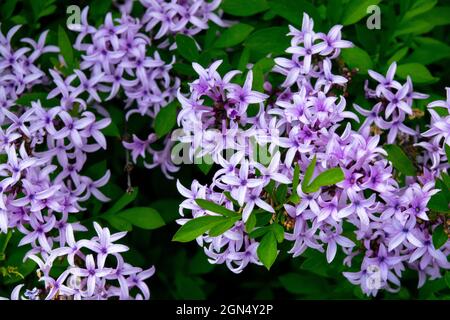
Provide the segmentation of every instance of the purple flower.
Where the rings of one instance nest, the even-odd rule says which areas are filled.
[[[248,73],[243,87],[236,85],[230,87],[230,91],[227,96],[228,99],[231,99],[239,103],[238,109],[237,111],[237,115],[242,115],[246,110],[249,104],[258,103],[262,102],[269,97],[264,94],[260,93],[256,91],[252,91],[253,74],[251,70]]]
[[[97,268],[92,254],[86,255],[85,268],[76,267],[69,269],[70,273],[76,276],[86,278],[87,284],[87,295],[93,295],[96,288],[97,281],[98,281],[103,277],[111,273],[111,268],[103,268],[103,266]]]
[[[127,278],[127,282],[130,288],[136,287],[140,289],[140,290],[144,296],[144,299],[150,299],[150,292],[148,288],[148,287],[144,281],[154,275],[155,270],[154,266],[150,268],[142,271],[138,273],[133,274]]]
[[[367,199],[363,198],[359,193],[350,193],[349,196],[351,203],[346,207],[340,210],[338,214],[338,218],[344,218],[356,213],[360,220],[363,226],[369,226],[369,215],[376,205],[375,200],[375,194],[373,194]]]
[[[255,206],[255,205],[264,210],[268,212],[274,213],[275,212],[273,208],[268,204],[260,198],[262,191],[262,187],[258,187],[251,190],[248,195],[245,199],[245,204],[244,208],[242,212],[242,221],[245,222],[249,219],[248,218],[253,210]]]
[[[80,243],[81,246],[86,247],[93,251],[97,253],[97,264],[99,268],[103,268],[106,260],[107,256],[111,254],[123,252],[128,251],[128,247],[124,245],[118,244],[114,244],[114,242],[122,238],[126,235],[126,232],[121,232],[111,235],[108,228],[101,228],[98,223],[94,222],[94,227],[97,233],[98,238],[93,238],[97,241],[89,241],[81,240]]]
[[[416,247],[422,247],[423,245],[422,241],[416,237],[415,232],[415,228],[416,220],[414,216],[411,216],[406,222],[405,224],[402,224],[398,221],[394,219],[392,225],[392,231],[390,235],[390,238],[388,250],[391,251],[393,250],[402,244],[404,244],[406,240],[411,244]]]
[[[237,175],[233,173],[225,175],[221,177],[221,181],[233,187],[231,195],[236,199],[241,206],[243,206],[246,194],[248,189],[257,187],[263,184],[265,182],[261,179],[255,178],[249,178],[249,162],[245,159],[241,164],[240,168]]]
[[[389,90],[393,88],[400,90],[401,86],[398,82],[394,80],[395,73],[397,68],[397,66],[396,62],[393,62],[388,69],[386,77],[383,76],[376,72],[372,70],[368,71],[370,76],[379,83],[376,88],[376,94],[379,98],[380,95],[381,97],[382,89]]]
[[[408,92],[409,87],[407,83],[401,87],[395,94],[388,90],[384,88],[380,89],[385,99],[387,99],[388,103],[386,107],[386,117],[389,118],[394,110],[402,111],[408,114],[412,114],[412,110],[410,105],[409,105],[403,100]]]
[[[334,25],[327,34],[322,34],[320,33],[316,36],[321,39],[325,42],[326,46],[321,52],[321,55],[330,55],[331,53],[330,59],[336,58],[340,53],[340,49],[345,48],[350,48],[354,45],[349,41],[345,40],[341,40],[341,33],[342,25]]]
[[[157,138],[156,134],[152,133],[150,134],[149,134],[146,140],[142,140],[137,137],[137,136],[133,134],[133,142],[128,142],[124,141],[123,143],[124,147],[132,151],[131,153],[133,162],[137,162],[137,157],[140,156],[145,159],[145,152],[147,148],[149,145],[157,140]]]
[[[297,55],[303,58],[303,73],[306,74],[310,72],[312,56],[319,53],[323,50],[327,48],[327,44],[325,42],[321,42],[317,44],[314,44],[314,36],[310,33],[306,33],[303,37],[303,47],[297,46],[290,46],[285,52]]]
[[[37,240],[40,246],[48,252],[51,251],[51,245],[48,240],[46,233],[50,232],[53,228],[56,220],[54,216],[50,217],[47,222],[43,223],[39,222],[34,216],[31,216],[30,221],[30,225],[33,229],[33,231],[29,231],[23,227],[20,226],[21,232],[26,235],[20,240],[19,245],[20,246],[31,243],[33,243]]]
[[[64,127],[57,132],[54,136],[54,138],[59,139],[66,138],[64,137],[69,137],[76,147],[80,148],[84,145],[80,134],[80,131],[86,128],[95,121],[93,114],[89,112],[85,112],[82,114],[86,117],[80,119],[74,120],[70,115],[70,114],[65,111],[58,112],[58,117],[63,121]]]

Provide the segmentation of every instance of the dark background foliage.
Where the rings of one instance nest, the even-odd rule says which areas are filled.
[[[399,63],[398,73],[403,80],[410,73],[417,90],[431,95],[430,99],[443,98],[445,86],[450,84],[450,76],[448,72],[450,52],[448,26],[450,22],[450,2],[442,0],[395,0],[391,1],[363,0],[316,1],[294,0],[224,0],[222,5],[225,19],[238,21],[246,26],[227,33],[215,25],[195,38],[202,48],[200,52],[176,51],[177,59],[175,70],[183,80],[183,87],[195,75],[189,63],[195,59],[205,66],[214,60],[223,59],[222,72],[233,68],[244,70],[247,63],[254,63],[255,87],[262,86],[263,76],[273,66],[273,59],[265,58],[270,52],[273,56],[282,55],[290,40],[286,36],[288,23],[300,28],[303,10],[315,19],[315,31],[327,32],[333,24],[344,24],[343,38],[353,41],[357,48],[345,50],[341,58],[351,68],[359,69],[350,86],[349,107],[353,101],[368,107],[364,97],[363,84],[369,68],[384,73],[393,60]],[[342,276],[342,271],[358,268],[357,260],[351,269],[342,266],[343,255],[340,251],[331,265],[327,263],[324,254],[308,250],[302,257],[296,258],[282,254],[269,272],[263,267],[249,266],[239,275],[232,274],[224,265],[210,265],[200,247],[194,242],[185,244],[172,242],[171,238],[177,229],[178,204],[182,200],[175,187],[175,180],[167,180],[159,169],[147,170],[139,163],[130,172],[132,186],[137,190],[137,196],[128,207],[150,207],[156,209],[165,221],[165,226],[149,231],[134,227],[125,240],[132,250],[125,256],[130,263],[144,267],[155,265],[157,274],[149,281],[153,299],[257,298],[360,299],[365,299],[359,288],[352,285]],[[111,182],[102,189],[113,201],[103,205],[93,198],[86,205],[87,211],[76,218],[85,222],[99,220],[104,224],[108,223],[101,215],[119,198],[126,193],[127,186],[126,157],[120,140],[133,132],[145,137],[153,126],[148,118],[132,116],[127,125],[124,121],[123,103],[119,100],[104,104],[113,118],[114,128],[108,131],[108,151],[102,151],[88,157],[87,172],[93,177],[100,176],[108,167],[112,172]],[[24,36],[35,38],[44,30],[50,30],[47,43],[62,45],[63,41],[58,36],[58,26],[65,27],[67,16],[66,10],[69,5],[90,6],[89,21],[96,25],[102,24],[105,13],[111,11],[118,16],[118,10],[107,0],[82,1],[28,0],[2,0],[0,4],[1,29],[4,33],[16,24],[24,24],[13,40],[19,46],[19,39]],[[376,299],[450,298],[450,292],[444,278],[429,282],[421,289],[417,290],[417,274],[409,271],[404,274],[401,291],[396,294],[380,293]],[[188,186],[194,178],[208,184],[214,170],[205,166],[185,165],[175,177]],[[14,236],[5,253],[16,257],[21,273],[27,276],[26,281],[33,281],[33,263],[21,265],[20,261],[23,250],[17,248],[17,240]],[[381,10],[381,30],[370,30],[366,27],[367,7],[377,3]],[[58,64],[55,55],[46,55],[40,61],[43,71]],[[0,277],[0,294],[9,291],[18,278],[9,279]],[[137,1],[132,15],[142,16],[142,6]],[[80,53],[73,52],[72,66],[76,67]],[[66,29],[67,35],[73,44],[76,34]],[[425,111],[427,100],[416,107]],[[176,41],[181,44],[185,39],[176,36]]]

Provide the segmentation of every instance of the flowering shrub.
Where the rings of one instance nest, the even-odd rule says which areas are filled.
[[[450,48],[436,38],[419,36],[450,22],[445,19],[430,22],[429,16],[448,6],[402,3],[398,18],[393,4],[382,4],[387,32],[365,26],[366,9],[356,1],[311,4],[305,1],[226,0],[170,1],[150,0],[94,3],[74,8],[74,20],[62,13],[71,4],[49,0],[30,6],[9,1],[0,6],[5,19],[0,32],[0,240],[0,294],[8,299],[150,299],[149,285],[159,298],[206,298],[220,283],[202,278],[220,271],[232,284],[238,272],[262,289],[255,297],[271,298],[280,287],[295,297],[320,298],[382,296],[433,298],[448,297],[450,244],[448,240],[450,217],[450,90],[445,70]],[[424,29],[416,28],[418,20],[433,24]],[[194,241],[204,250],[182,243]],[[264,268],[271,271],[257,279]]]

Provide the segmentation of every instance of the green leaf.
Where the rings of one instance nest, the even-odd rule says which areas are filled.
[[[450,146],[446,144],[445,145],[445,152],[447,157],[447,161],[450,165]]]
[[[260,227],[269,224],[273,216],[273,214],[269,212],[265,211],[261,209],[252,211],[256,214],[257,223],[256,221],[256,227]]]
[[[256,225],[257,220],[256,215],[253,211],[248,218],[245,224],[245,229],[247,233],[251,233],[255,227]]]
[[[160,109],[154,121],[153,126],[158,137],[162,137],[171,131],[174,126],[175,126],[177,117],[177,110],[179,103],[176,99],[164,107]]]
[[[295,273],[288,273],[283,275],[278,278],[282,286],[289,292],[295,294],[323,294],[325,290],[324,289],[325,285],[323,279],[319,278],[316,276],[306,275],[302,275]]]
[[[215,47],[220,48],[227,48],[232,47],[244,41],[248,36],[255,28],[247,24],[242,23],[238,23],[225,30],[217,40],[214,45]]]
[[[115,215],[116,217],[121,218],[129,222],[135,226],[142,228],[142,229],[151,230],[159,228],[165,225],[165,222],[156,210],[152,208],[148,207],[134,207],[120,212]]]
[[[208,233],[210,237],[216,237],[222,234],[230,229],[234,226],[237,221],[241,219],[241,216],[235,216],[233,217],[229,217],[224,220],[225,221],[219,223],[210,229]]]
[[[181,34],[177,34],[175,38],[176,39],[177,49],[178,53],[184,58],[190,62],[194,62],[199,60],[200,54],[194,39],[193,38],[186,35]]]
[[[238,64],[238,70],[245,71],[247,71],[247,66],[250,60],[250,52],[249,48],[245,47],[244,48],[241,53]]]
[[[193,275],[197,275],[204,274],[211,272],[214,268],[215,265],[208,262],[207,258],[203,252],[199,250],[198,249],[196,253],[194,256],[189,262],[189,274]]]
[[[52,13],[56,10],[56,6],[52,4],[57,0],[49,0],[33,1],[31,0],[30,3],[31,8],[35,22],[39,20],[39,18],[43,17]]]
[[[15,248],[7,258],[8,259],[4,262],[4,266],[9,266],[16,267],[18,272],[24,277],[32,273],[36,269],[36,264],[33,260],[29,259],[23,261],[25,254],[32,248],[28,246],[24,246],[22,247]],[[11,277],[5,277],[3,283],[6,285],[16,283],[23,280],[22,276],[17,276],[12,275]]]
[[[435,248],[436,249],[438,249],[442,247],[448,240],[448,236],[445,232],[443,226],[444,225],[439,225],[433,232],[432,237],[432,241]]]
[[[120,132],[116,124],[112,121],[111,122],[108,126],[101,130],[104,135],[106,136],[120,138],[121,136]]]
[[[449,287],[450,289],[450,273],[448,270],[445,274],[445,281],[447,285],[447,287]]]
[[[179,299],[202,300],[206,299],[206,296],[198,281],[201,278],[190,276],[186,276],[178,273],[175,278],[175,285],[177,294]]]
[[[221,5],[221,7],[225,13],[236,16],[251,16],[264,11],[268,9],[269,6],[266,0],[248,0],[244,1],[240,0],[224,0]]]
[[[308,271],[321,276],[322,277],[327,277],[329,276],[330,268],[328,263],[327,263],[325,255],[315,250],[311,250],[313,251],[306,251],[305,254],[306,260],[301,264],[300,269]]]
[[[449,183],[450,185],[449,177],[444,174],[443,177],[444,181],[437,178],[435,187],[440,190],[440,191],[432,196],[427,205],[430,210],[442,213],[450,213],[450,206],[449,208],[450,200],[450,188]]]
[[[300,26],[302,21],[302,12],[306,12],[313,18],[316,24],[320,20],[320,16],[318,10],[309,2],[302,0],[269,0],[268,2],[271,10],[291,23],[297,26]]]
[[[416,176],[417,172],[416,168],[412,162],[401,148],[398,145],[388,144],[383,147],[388,153],[387,159],[392,162],[392,165],[400,172],[407,176]]]
[[[18,105],[27,106],[31,106],[31,102],[34,102],[39,100],[44,107],[51,107],[56,106],[58,102],[57,101],[56,99],[47,100],[48,93],[46,92],[29,92],[31,93],[26,93],[22,95],[17,99],[15,103]]]
[[[112,3],[111,1],[99,0],[93,0],[89,5],[90,9],[89,11],[89,15],[96,21],[103,20],[105,15],[110,11]]]
[[[314,173],[315,168],[317,159],[316,160],[316,156],[314,156],[307,168],[304,175],[302,183],[302,189],[307,187],[309,184]]]
[[[187,242],[191,241],[195,239],[226,219],[226,217],[220,216],[203,216],[188,221],[188,222],[181,226],[181,227],[172,238],[172,241]]]
[[[409,48],[407,47],[403,47],[394,53],[390,59],[388,60],[387,65],[391,65],[393,62],[397,62],[401,60],[405,57],[409,50]]]
[[[211,24],[206,32],[203,43],[203,47],[204,49],[208,49],[212,48],[214,43],[217,39],[217,32],[219,29],[219,27],[217,25],[213,24]]]
[[[417,63],[408,63],[397,66],[397,74],[401,79],[406,79],[409,75],[414,83],[423,84],[427,84],[437,82],[439,79],[432,76],[430,72],[423,64]]]
[[[438,1],[436,0],[416,0],[411,7],[406,13],[403,18],[403,20],[408,20],[418,15],[426,12],[432,9],[436,5]]]
[[[280,203],[285,203],[286,198],[287,194],[287,190],[288,188],[286,184],[280,184],[276,190],[275,195],[275,196],[277,203],[282,204]]]
[[[450,6],[444,6],[440,7],[435,7],[422,14],[418,15],[411,19],[404,20],[396,27],[394,36],[413,35],[422,34],[431,31],[434,27],[444,25],[450,24]]]
[[[177,199],[167,198],[158,198],[158,199],[154,201],[149,204],[149,207],[151,207],[158,211],[163,218],[166,223],[166,224],[171,222],[179,218],[179,202]]]
[[[259,258],[266,268],[269,270],[275,261],[277,257],[278,253],[277,248],[277,240],[275,236],[274,232],[267,232],[262,239],[258,246],[257,250],[257,254]]]
[[[138,188],[133,188],[132,192],[131,193],[125,192],[127,193],[123,194],[121,198],[115,202],[113,206],[104,213],[103,213],[102,217],[108,216],[118,212],[122,210],[124,208],[129,204],[135,200],[138,194]]]
[[[252,56],[256,56],[256,60],[265,56],[271,52],[274,56],[277,55],[283,54],[290,44],[289,39],[286,35],[288,33],[288,29],[285,27],[270,27],[257,30],[248,37],[244,43],[245,47],[250,48]]]
[[[10,229],[7,233],[0,233],[0,261],[3,261],[6,257],[5,252],[9,242],[12,236],[12,233]]]
[[[64,59],[67,65],[70,72],[73,70],[74,64],[74,54],[72,46],[72,43],[69,38],[67,34],[62,26],[58,26],[58,45],[60,49],[60,52]]]
[[[426,37],[416,37],[415,40],[418,46],[414,50],[404,61],[405,63],[414,62],[420,63],[426,65],[440,60],[444,58],[450,57],[450,46],[445,43],[435,39]]]
[[[294,168],[293,181],[293,188],[292,186],[293,192],[296,192],[297,188],[299,184],[300,172],[300,168],[297,161]]]
[[[197,167],[203,172],[203,174],[207,175],[213,166],[214,163],[212,159],[211,155],[208,154],[204,156],[201,159],[200,163],[197,163]]]
[[[26,24],[28,21],[24,16],[20,15],[16,15],[9,19],[13,22],[13,23],[17,25],[18,24]]]
[[[432,30],[434,26],[432,22],[420,18],[416,18],[414,19],[408,20],[403,22],[399,24],[395,31],[394,35],[396,36],[400,36],[412,34],[422,34],[428,32]]]
[[[51,5],[45,8],[46,9],[41,10],[37,17],[38,19],[52,14],[56,11],[57,7],[55,5]]]
[[[196,199],[195,202],[203,209],[212,212],[220,214],[227,217],[234,216],[238,215],[237,214],[237,213],[233,211],[215,203],[204,199]]]
[[[284,238],[284,228],[280,225],[276,223],[273,223],[271,226],[273,232],[278,242],[279,243],[283,242]]]
[[[271,225],[267,226],[260,227],[252,231],[249,235],[249,237],[255,239],[260,237],[271,231]]]
[[[132,224],[128,221],[122,218],[115,216],[102,216],[102,218],[106,220],[110,225],[119,231],[125,231],[129,232],[133,230]]]
[[[356,23],[367,15],[367,8],[372,5],[376,5],[380,3],[381,0],[350,0],[345,9],[343,13],[342,19],[342,23],[344,26]]]
[[[4,20],[8,19],[13,13],[16,7],[18,0],[7,0],[2,7],[2,16]]]
[[[186,76],[197,76],[196,72],[194,70],[191,65],[190,65],[183,63],[182,63],[177,62],[173,64],[173,70],[177,73]]]
[[[352,48],[347,48],[342,50],[341,53],[342,57],[347,65],[351,68],[357,68],[361,74],[367,74],[369,69],[373,69],[373,62],[371,58],[368,53],[364,50],[358,47],[354,47]]]
[[[305,190],[302,191],[309,193],[319,191],[320,187],[333,185],[345,179],[344,174],[341,168],[331,168],[321,173],[309,184]]]
[[[252,69],[253,71],[253,89],[259,91],[264,91],[263,86],[265,78],[265,74],[270,71],[271,71],[275,63],[273,59],[265,57],[255,63]]]

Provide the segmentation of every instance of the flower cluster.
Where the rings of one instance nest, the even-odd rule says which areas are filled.
[[[142,20],[130,16],[131,4],[123,9],[121,18],[115,19],[108,12],[102,25],[95,27],[88,23],[88,7],[82,11],[80,24],[70,25],[71,29],[78,32],[74,48],[82,53],[80,68],[69,74],[71,61],[65,61],[63,56],[58,56],[65,73],[55,69],[49,70],[50,78],[37,67],[37,59],[44,53],[59,52],[59,47],[44,45],[48,31],[42,34],[37,42],[27,38],[21,40],[29,46],[14,50],[11,41],[20,26],[13,27],[5,36],[0,32],[0,114],[1,130],[0,154],[6,158],[0,166],[0,232],[19,231],[24,235],[18,244],[31,246],[26,256],[38,263],[46,289],[27,292],[30,297],[36,294],[47,299],[100,299],[114,297],[130,299],[129,291],[135,286],[143,292],[134,298],[149,298],[148,288],[143,281],[152,275],[153,269],[145,271],[132,267],[124,262],[119,253],[127,250],[126,246],[111,244],[126,234],[110,235],[108,229],[102,229],[95,223],[98,237],[89,240],[83,239],[75,243],[73,231],[86,231],[85,227],[70,216],[83,211],[82,203],[94,197],[103,202],[110,201],[99,189],[109,181],[110,171],[97,181],[82,173],[88,154],[107,148],[103,131],[111,122],[108,112],[100,103],[123,96],[127,119],[134,113],[152,118],[175,98],[181,80],[170,73],[176,57],[168,51],[163,53],[170,61],[165,61],[155,47],[166,49],[169,37],[177,32],[192,34],[206,28],[209,20],[225,25],[214,12],[221,1],[186,3],[181,4],[149,1],[142,3],[148,8]],[[171,141],[167,140],[162,150],[151,149],[150,144],[157,140],[155,134],[150,134],[146,142],[133,135],[133,141],[124,141],[124,146],[132,151],[133,161],[147,152],[152,155],[152,163],[143,163],[148,169],[159,165],[167,176],[179,169],[170,160]],[[44,85],[49,92],[47,98],[19,100],[20,96],[31,91],[36,84]],[[54,260],[68,259],[69,267],[56,280],[49,273]],[[105,268],[107,255],[117,258],[115,268]],[[154,32],[160,17],[157,12],[166,14],[160,32]],[[168,15],[172,18],[170,31],[164,31]],[[17,297],[20,290],[19,286],[13,295]],[[163,11],[154,11],[155,4]],[[118,282],[120,286],[113,286],[112,281]],[[89,249],[94,253],[83,253]]]
[[[366,81],[365,89],[367,98],[379,101],[370,110],[366,110],[355,104],[355,109],[366,118],[360,130],[369,129],[373,123],[377,128],[390,131],[387,137],[387,143],[393,143],[399,134],[413,136],[417,136],[417,132],[404,124],[407,115],[412,116],[413,112],[412,104],[415,99],[426,99],[428,95],[418,93],[413,91],[413,86],[411,78],[408,75],[406,83],[402,85],[398,81],[394,80],[396,69],[396,64],[394,61],[389,68],[385,77],[374,71],[369,70],[369,75],[378,82],[374,91],[368,87],[368,81]]]
[[[41,248],[50,249],[49,241],[44,235],[54,228],[64,230],[69,213],[79,212],[81,208],[78,203],[83,201],[93,194],[103,201],[109,200],[97,189],[107,183],[109,172],[101,179],[97,181],[80,174],[86,159],[86,153],[93,152],[102,147],[106,149],[106,140],[100,131],[110,123],[110,118],[97,121],[94,113],[86,110],[86,102],[78,96],[89,91],[95,92],[93,88],[85,88],[81,83],[77,88],[71,85],[76,76],[71,76],[64,80],[55,70],[49,70],[57,87],[50,92],[49,99],[62,95],[56,106],[44,108],[39,100],[32,102],[28,105],[14,100],[9,108],[1,108],[2,129],[0,130],[1,140],[0,150],[7,160],[0,165],[1,184],[0,215],[1,232],[6,232],[10,228],[17,228],[26,235],[22,243],[34,243],[38,238]],[[55,51],[51,46],[48,50],[44,45],[45,36],[38,41],[42,52]],[[80,111],[80,116],[72,116],[69,112],[74,109],[76,104]],[[29,224],[33,227],[32,233],[24,226]],[[17,91],[8,95],[19,97]],[[26,89],[31,89],[31,82]],[[10,39],[13,32],[9,31]],[[41,71],[36,73],[41,77]]]
[[[181,33],[193,36],[203,30],[208,29],[208,22],[211,21],[220,26],[225,27],[230,25],[220,18],[221,13],[215,13],[223,0],[214,0],[210,2],[203,0],[196,0],[174,1],[169,2],[162,0],[141,0],[141,3],[146,9],[141,21],[145,24],[145,30],[151,33],[153,39],[165,39],[159,47],[164,47],[170,45],[170,41],[167,39],[169,35],[173,35],[177,33]]]
[[[193,34],[203,29],[207,29],[207,22],[211,20],[220,25],[225,25],[222,21],[214,12],[221,0],[210,3],[200,1],[179,3],[160,1],[141,1],[147,9],[141,20],[130,16],[131,7],[122,11],[122,17],[113,20],[111,13],[106,14],[104,23],[97,28],[90,25],[87,18],[88,12],[88,7],[84,8],[81,17],[81,24],[75,26],[74,30],[79,32],[74,48],[84,53],[80,68],[90,73],[95,80],[99,82],[98,89],[103,92],[110,92],[106,100],[114,99],[122,90],[125,102],[126,116],[127,121],[134,114],[155,118],[160,109],[168,105],[176,96],[177,90],[180,86],[180,79],[173,75],[172,68],[176,57],[169,51],[165,50],[170,42],[169,36],[181,32]],[[176,172],[178,168],[173,164],[167,150],[157,150],[149,146],[158,139],[147,140],[146,146],[142,149],[143,144],[138,137],[134,136],[132,141],[124,141],[123,146],[145,159],[147,153],[151,155],[151,163],[143,163],[148,168],[160,166],[166,177],[171,178],[170,173]],[[168,57],[165,61],[155,47],[164,51],[163,56]],[[172,143],[167,138],[163,145],[169,145],[169,150]],[[133,162],[137,162],[137,157],[133,156]],[[153,52],[149,57],[148,51]],[[156,31],[159,24],[160,30]]]
[[[0,111],[8,109],[13,106],[16,99],[22,94],[33,86],[39,84],[43,83],[47,80],[45,74],[36,64],[38,59],[45,53],[59,52],[58,48],[54,46],[45,45],[45,43],[48,31],[42,33],[37,42],[29,38],[24,38],[20,41],[28,45],[16,50],[11,43],[12,39],[21,26],[19,25],[10,29],[5,36],[0,30]],[[2,123],[4,119],[3,112],[0,112],[0,120]]]
[[[6,38],[2,36],[2,58],[0,64],[4,66],[2,79],[8,84],[0,87],[6,103],[0,111],[1,129],[0,153],[5,159],[0,166],[0,232],[7,233],[17,229],[23,236],[18,244],[32,246],[26,256],[35,260],[43,258],[50,267],[54,252],[61,252],[73,237],[69,232],[86,230],[79,222],[69,222],[70,216],[83,211],[82,203],[92,197],[104,202],[109,200],[99,189],[108,182],[110,175],[108,170],[101,179],[95,180],[82,173],[88,154],[106,147],[106,140],[101,130],[108,126],[111,121],[99,106],[92,105],[96,101],[100,101],[98,94],[102,74],[88,78],[80,69],[65,78],[58,70],[49,70],[55,87],[51,87],[47,99],[22,102],[20,98],[22,94],[27,93],[35,84],[50,85],[46,75],[33,64],[41,53],[60,51],[54,46],[45,46],[46,31],[36,43],[29,39],[22,39],[34,48],[33,56],[28,57],[24,55],[30,48],[22,48],[14,51],[10,43],[13,35],[18,26],[9,31]],[[50,278],[46,270],[43,275],[47,286],[51,285],[55,288],[48,297],[53,298],[57,295],[67,295],[69,291],[64,291],[62,284],[69,273],[63,273],[57,281]],[[77,297],[86,298],[100,294],[91,292],[93,285],[98,286],[94,280],[82,280],[83,287],[88,283],[89,295],[81,291]],[[92,243],[99,241],[103,246],[103,239],[93,239]],[[86,262],[91,267],[92,256]],[[118,295],[108,291],[110,296]],[[110,232],[104,228],[103,234]],[[148,294],[144,292],[144,298],[148,298]],[[98,115],[103,119],[97,120]]]
[[[422,133],[422,136],[429,139],[429,141],[421,141],[415,145],[420,146],[426,150],[424,154],[424,158],[422,161],[425,168],[428,160],[432,162],[430,168],[435,170],[436,173],[447,169],[448,168],[446,148],[450,148],[450,88],[446,88],[446,101],[440,100],[432,102],[428,106],[431,117],[430,129]],[[437,108],[443,108],[444,116],[440,116],[434,109]]]
[[[218,215],[215,210],[203,206],[195,200],[205,199],[237,213],[242,217],[221,234],[213,229],[197,238],[199,245],[203,246],[212,263],[225,263],[233,272],[240,272],[249,263],[261,264],[261,258],[257,253],[260,242],[256,239],[278,224],[284,228],[284,239],[293,243],[290,253],[295,257],[310,249],[325,252],[329,264],[334,260],[340,247],[345,256],[344,264],[358,271],[343,273],[352,283],[360,285],[364,293],[374,296],[380,289],[399,291],[402,272],[407,268],[418,271],[420,287],[428,277],[433,279],[441,276],[441,269],[450,269],[450,264],[446,258],[450,252],[450,245],[448,241],[439,248],[435,248],[431,239],[433,231],[445,222],[445,218],[428,211],[428,202],[439,190],[435,188],[435,178],[447,169],[442,140],[449,138],[448,119],[431,110],[433,118],[430,130],[424,133],[423,137],[433,137],[432,144],[439,156],[420,155],[414,160],[421,171],[418,178],[409,177],[403,182],[397,181],[398,172],[387,159],[382,142],[392,143],[400,138],[399,130],[415,137],[411,147],[427,146],[417,142],[419,134],[405,125],[406,115],[411,114],[413,100],[426,98],[424,94],[414,93],[411,78],[403,85],[394,80],[395,64],[391,66],[386,78],[372,71],[370,75],[380,83],[374,91],[366,87],[368,98],[379,100],[371,112],[355,105],[355,109],[368,119],[355,131],[347,118],[359,122],[359,117],[346,106],[347,87],[353,73],[339,63],[334,72],[333,61],[338,58],[341,49],[351,47],[351,43],[341,39],[341,26],[334,26],[328,34],[314,33],[312,20],[305,13],[301,30],[290,27],[291,46],[285,51],[293,55],[289,58],[276,58],[273,72],[283,74],[286,80],[280,84],[265,82],[265,93],[252,91],[252,74],[250,70],[243,86],[230,82],[239,71],[231,71],[222,78],[217,71],[220,61],[205,69],[194,63],[199,78],[190,84],[190,92],[187,97],[179,93],[178,98],[182,105],[178,120],[185,134],[178,139],[188,146],[190,158],[210,156],[219,168],[209,186],[193,182],[190,190],[178,183],[179,191],[187,198],[180,206],[180,213],[184,216],[186,210],[192,211],[192,217],[180,219],[179,223],[184,224],[198,217]],[[328,177],[337,169],[342,172],[342,180],[330,186],[321,176]],[[267,225],[248,223],[254,215],[258,221],[264,212],[273,215]],[[434,171],[428,173],[426,163],[430,158],[436,163]],[[447,101],[434,102],[430,107],[449,106]],[[222,155],[228,150],[234,150],[232,157]],[[261,157],[260,149],[266,150],[266,157]],[[390,131],[386,137],[381,129]],[[379,130],[370,130],[375,125]],[[318,183],[317,189],[310,186]]]
[[[126,232],[111,234],[109,230],[94,222],[94,227],[97,235],[91,239],[83,239],[76,241],[72,225],[68,225],[65,231],[64,239],[60,247],[48,252],[35,250],[28,253],[26,257],[36,262],[39,267],[40,281],[43,281],[45,289],[26,290],[23,296],[20,296],[20,291],[24,285],[18,285],[12,294],[11,299],[15,300],[22,299],[37,300],[41,299],[50,300],[103,300],[111,298],[118,298],[122,300],[137,299],[150,299],[150,290],[144,281],[154,275],[154,267],[146,270],[133,266],[125,262],[121,253],[128,251],[128,247],[114,243],[125,236]],[[68,262],[68,268],[55,278],[51,276],[52,269],[57,262],[63,260]],[[111,265],[111,258],[114,262]]]

